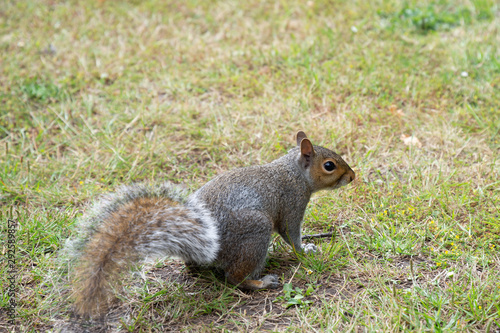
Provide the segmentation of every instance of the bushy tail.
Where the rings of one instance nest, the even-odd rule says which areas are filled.
[[[209,264],[215,260],[219,248],[217,226],[206,209],[194,197],[186,198],[178,189],[166,183],[160,186],[135,185],[120,188],[116,193],[109,195],[97,202],[88,215],[81,220],[81,234],[67,245],[66,252],[76,265],[72,273],[75,299],[75,310],[79,315],[88,316],[101,315],[106,311],[113,297],[112,290],[119,285],[119,273],[128,268],[130,264],[147,257],[172,256],[191,262],[202,264]]]

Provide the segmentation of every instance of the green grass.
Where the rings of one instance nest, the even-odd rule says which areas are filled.
[[[0,230],[7,235],[7,218],[16,217],[17,315],[15,328],[6,324],[9,293],[2,287],[0,329],[32,332],[69,327],[82,330],[71,314],[64,271],[59,267],[58,254],[89,201],[121,184],[137,181],[171,181],[195,189],[225,170],[272,161],[293,146],[293,133],[302,128],[314,142],[339,152],[356,172],[356,182],[336,192],[315,195],[305,215],[304,233],[335,231],[331,239],[314,240],[322,251],[314,256],[298,256],[276,236],[273,241],[266,271],[279,275],[281,283],[290,283],[297,292],[283,290],[243,293],[208,273],[191,275],[176,260],[147,266],[146,273],[132,275],[107,321],[86,323],[88,330],[155,331],[169,330],[202,331],[492,331],[500,330],[500,214],[500,54],[498,37],[500,6],[493,0],[424,1],[147,1],[45,1],[3,2],[0,11]],[[0,267],[2,286],[8,285],[7,238],[2,237]],[[422,147],[405,145],[400,136],[414,135]],[[298,294],[305,296],[301,304],[287,308],[288,302]]]

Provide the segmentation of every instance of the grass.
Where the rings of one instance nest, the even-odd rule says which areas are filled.
[[[496,331],[500,329],[500,285],[498,281],[500,237],[500,95],[499,6],[494,0],[423,1],[193,1],[148,1],[45,1],[3,2],[0,11],[0,208],[2,234],[7,234],[7,218],[16,218],[16,325],[8,326],[6,309],[12,296],[2,287],[0,330],[33,332],[53,329],[143,331],[181,330],[188,331]],[[191,275],[176,261],[161,262],[133,275],[120,295],[122,302],[104,322],[81,323],[72,318],[64,276],[58,266],[57,256],[89,201],[123,183],[168,180],[195,189],[222,172],[236,167],[265,163],[284,154],[293,145],[293,133],[303,128],[313,142],[338,151],[357,173],[356,183],[333,193],[317,193],[305,213],[304,234],[334,230],[334,237],[315,241],[322,251],[314,256],[297,256],[277,236],[273,241],[266,271],[280,275],[280,281],[295,289],[244,293],[207,274]],[[7,241],[2,237],[0,268],[3,287],[8,284]],[[406,146],[400,136],[415,136],[422,146]],[[297,295],[305,296],[298,306],[286,306]]]

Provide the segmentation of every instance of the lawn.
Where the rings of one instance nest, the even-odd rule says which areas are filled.
[[[500,5],[494,0],[267,1],[15,1],[3,0],[0,8],[0,280],[2,284],[0,331],[26,332],[55,331],[202,331],[315,331],[500,332]],[[169,181],[194,190],[218,174],[237,167],[266,163],[285,154],[294,144],[294,134],[302,128],[314,144],[331,148],[342,156],[356,172],[356,181],[338,191],[317,193],[306,209],[303,234],[334,232],[331,238],[314,239],[321,252],[311,255],[297,255],[277,236],[273,238],[265,273],[278,274],[283,287],[272,291],[242,292],[208,271],[193,275],[179,261],[167,259],[143,266],[138,272],[125,277],[126,287],[118,292],[120,301],[104,320],[83,321],[72,316],[70,295],[62,253],[66,239],[76,232],[75,224],[92,200],[124,183]]]

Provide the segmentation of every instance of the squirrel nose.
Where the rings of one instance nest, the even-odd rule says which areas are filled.
[[[351,172],[349,174],[349,183],[353,181],[355,178],[355,174],[351,169]]]

